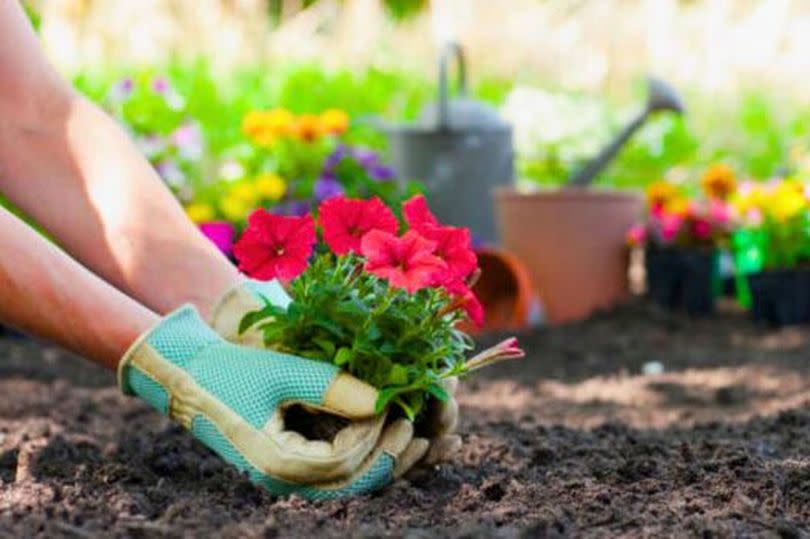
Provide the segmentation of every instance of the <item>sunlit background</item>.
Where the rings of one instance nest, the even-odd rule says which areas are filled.
[[[651,72],[671,82],[687,96],[690,113],[684,124],[673,118],[663,118],[645,130],[602,179],[616,185],[640,185],[664,175],[688,183],[691,169],[719,159],[731,162],[744,175],[765,178],[784,169],[804,167],[810,116],[804,103],[810,59],[810,4],[793,0],[603,0],[597,1],[565,0],[389,0],[143,0],[36,0],[31,3],[41,17],[41,39],[54,63],[90,94],[97,94],[116,77],[145,69],[168,71],[187,81],[189,71],[213,76],[220,93],[242,96],[244,103],[285,106],[300,112],[329,105],[344,107],[352,113],[382,115],[396,120],[414,117],[423,104],[432,99],[438,44],[454,38],[465,46],[476,95],[491,102],[516,124],[521,176],[544,183],[556,183],[597,148],[641,98],[642,76]],[[252,74],[251,91],[246,90],[245,71]],[[306,97],[296,89],[307,87]]]

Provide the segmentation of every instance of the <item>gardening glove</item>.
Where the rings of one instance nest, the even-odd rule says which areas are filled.
[[[118,381],[124,394],[137,395],[163,414],[169,416],[190,431],[192,435],[238,469],[247,473],[251,480],[278,495],[297,494],[310,499],[327,499],[370,492],[385,486],[416,452],[421,459],[427,447],[413,447],[413,425],[405,420],[396,421],[384,428],[385,416],[374,417],[374,407],[378,395],[375,389],[328,364],[269,351],[246,348],[225,341],[205,324],[193,307],[184,306],[166,317],[131,346],[119,364]],[[306,440],[300,433],[284,430],[284,413],[293,403],[353,420],[331,442]]]
[[[240,335],[238,329],[244,314],[264,308],[264,298],[275,305],[286,309],[292,300],[278,280],[265,281],[245,280],[224,294],[212,310],[211,326],[226,340],[243,345],[264,348],[263,337],[255,325]],[[414,464],[418,459],[413,459],[422,447],[429,443],[425,462],[432,465],[447,459],[459,450],[462,439],[455,433],[458,422],[458,405],[454,397],[458,384],[458,378],[452,378],[442,382],[444,387],[450,398],[446,403],[432,398],[425,412],[424,420],[418,426],[420,438],[415,438],[413,446],[409,450],[406,458],[401,459],[402,464],[397,471],[401,474],[407,471],[404,465],[408,463]]]

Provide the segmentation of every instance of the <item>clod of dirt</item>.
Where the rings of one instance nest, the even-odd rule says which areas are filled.
[[[299,433],[309,440],[318,441],[332,441],[338,432],[349,425],[350,421],[341,417],[298,405],[288,407],[284,414],[284,419],[285,429]]]

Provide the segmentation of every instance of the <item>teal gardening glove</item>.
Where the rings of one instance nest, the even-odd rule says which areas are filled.
[[[286,308],[292,300],[278,280],[262,281],[247,279],[223,295],[212,311],[211,327],[224,338],[229,341],[251,347],[264,348],[263,337],[261,333],[255,326],[240,334],[239,329],[240,323],[245,314],[263,308],[265,300],[280,307]],[[458,380],[454,378],[443,381],[444,388],[451,397],[447,402],[432,400],[418,429],[426,438],[416,438],[401,457],[398,469],[399,474],[405,473],[411,466],[424,457],[424,462],[430,465],[447,460],[459,450],[462,444],[460,436],[455,433],[459,418],[459,408],[454,396],[458,385]]]
[[[255,483],[278,495],[297,494],[310,499],[328,499],[370,492],[389,484],[397,473],[397,459],[403,466],[414,452],[423,454],[427,447],[412,443],[413,425],[402,419],[384,427],[385,418],[373,416],[377,390],[339,370],[332,365],[266,350],[252,349],[228,343],[206,325],[192,306],[185,306],[170,314],[133,344],[120,362],[118,372],[119,384],[124,393],[139,396],[162,414],[169,416],[190,431],[193,436],[248,476]],[[294,403],[351,419],[349,426],[340,431],[331,442],[307,440],[299,433],[284,430],[284,411]]]

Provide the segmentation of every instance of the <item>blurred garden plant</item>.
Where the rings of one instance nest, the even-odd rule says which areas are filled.
[[[735,250],[746,274],[764,269],[791,269],[810,260],[810,207],[808,203],[808,186],[795,179],[777,179],[764,183],[750,182],[743,184],[733,198],[733,205],[739,224],[739,230],[735,235],[734,242]]]
[[[196,188],[202,181],[203,161],[206,151],[200,124],[188,112],[186,98],[179,93],[166,77],[144,73],[136,77],[124,77],[111,86],[103,100],[103,106],[121,122],[145,157],[151,162],[161,177],[181,200],[190,200]]]
[[[429,398],[448,399],[440,381],[466,373],[498,360],[523,356],[513,338],[466,361],[466,355],[473,347],[471,339],[456,326],[465,320],[483,323],[483,308],[469,287],[479,269],[467,229],[441,225],[430,212],[423,197],[417,196],[404,203],[405,224],[377,197],[366,200],[335,196],[319,204],[317,221],[311,216],[281,216],[259,209],[250,216],[248,227],[234,249],[241,271],[260,280],[279,279],[287,284],[293,301],[285,309],[266,300],[265,308],[245,315],[240,330],[257,327],[263,332],[265,345],[274,350],[330,362],[380,389],[378,412],[392,403],[412,419],[417,418]]]
[[[734,171],[728,165],[718,164],[710,167],[705,171],[700,182],[703,191],[700,196],[689,196],[685,189],[663,180],[650,184],[646,190],[647,202],[647,214],[643,222],[632,227],[628,234],[628,243],[632,246],[653,245],[659,247],[713,248],[726,245],[734,228],[732,206],[729,201],[736,192],[737,184]]]

